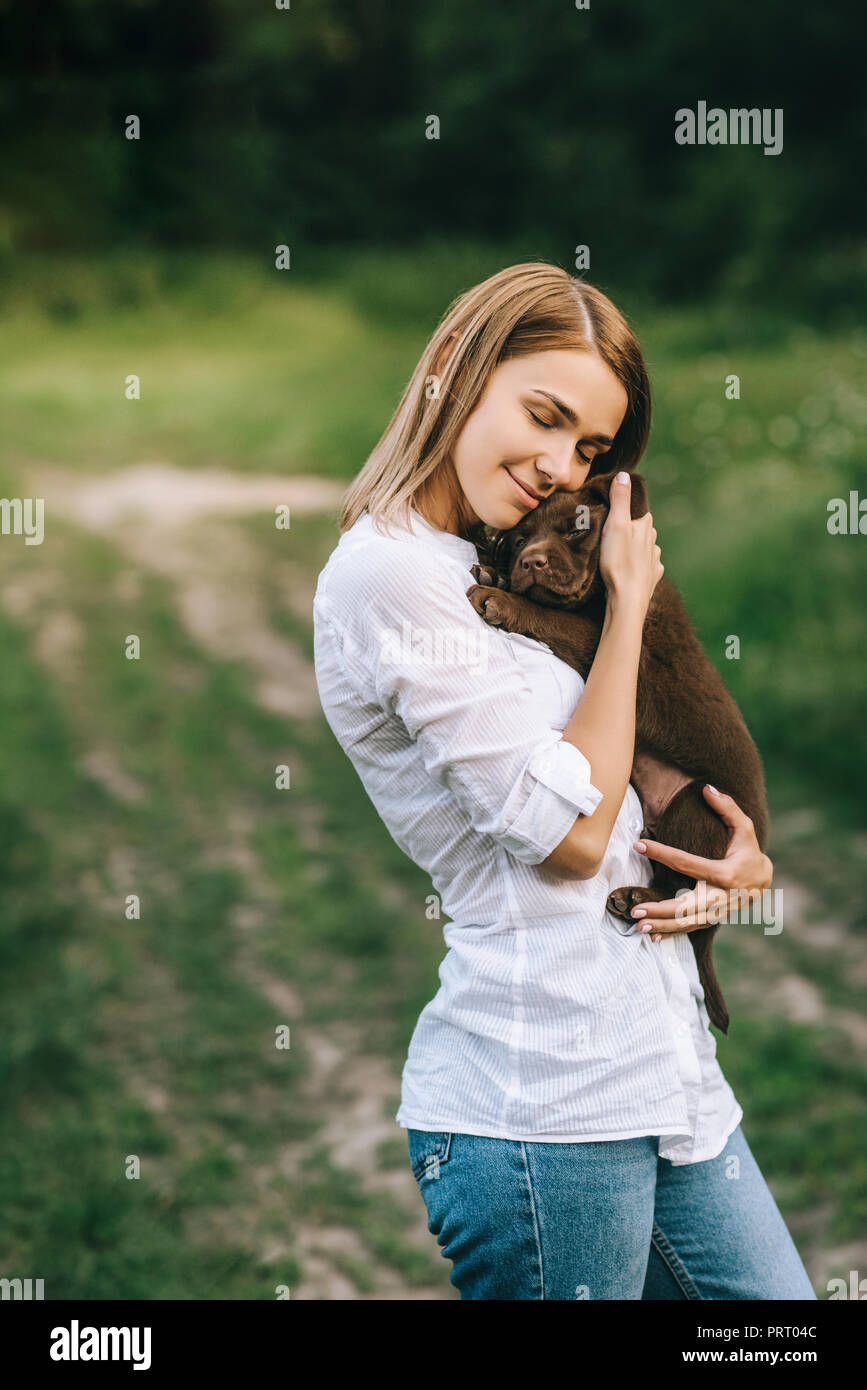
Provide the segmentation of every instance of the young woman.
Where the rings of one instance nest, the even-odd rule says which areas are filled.
[[[410,1043],[396,1120],[408,1130],[409,1160],[455,1285],[464,1299],[815,1299],[790,1235],[741,1131],[742,1112],[719,1066],[688,934],[734,890],[769,888],[774,867],[758,846],[752,824],[732,800],[708,786],[704,795],[733,831],[727,858],[710,862],[653,842],[635,843],[642,827],[641,804],[629,781],[634,747],[637,673],[644,617],[662,567],[652,515],[631,521],[629,472],[643,455],[650,427],[650,387],[640,348],[622,315],[602,293],[553,265],[528,262],[501,271],[456,299],[433,335],[381,440],[348,491],[341,516],[341,538],[319,578],[314,605],[316,672],[324,713],[394,840],[431,878],[448,918],[439,990],[421,1014]],[[510,528],[556,488],[574,492],[589,475],[618,468],[600,552],[608,611],[587,683],[543,644],[486,626],[467,599],[481,526]],[[650,882],[651,868],[644,854],[707,882],[709,907],[675,919],[683,899],[658,905],[631,927],[605,912],[607,893],[626,882]]]

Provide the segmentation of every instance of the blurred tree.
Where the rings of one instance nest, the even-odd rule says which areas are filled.
[[[722,289],[770,295],[810,279],[810,268],[822,261],[822,293],[851,298],[853,274],[864,274],[865,193],[859,158],[867,130],[860,71],[867,21],[863,7],[812,6],[795,10],[783,0],[735,0],[714,14],[671,0],[630,0],[581,12],[562,0],[510,6],[499,0],[439,0],[438,5],[388,6],[386,0],[329,0],[253,10],[240,0],[0,0],[0,109],[4,130],[1,209],[15,249],[102,246],[123,242],[232,247],[357,241],[404,242],[434,234],[540,237],[549,246],[591,245],[591,274],[675,297]],[[783,108],[784,148],[776,157],[758,147],[678,146],[674,139],[674,112],[701,100],[723,107]],[[142,118],[141,141],[124,139],[124,118],[131,112]],[[425,139],[425,119],[435,113],[441,122],[440,140]]]

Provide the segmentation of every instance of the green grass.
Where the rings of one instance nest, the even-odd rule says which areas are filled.
[[[0,593],[45,581],[30,609],[0,608],[0,997],[3,1003],[0,1232],[5,1274],[45,1278],[47,1297],[268,1298],[304,1273],[292,1246],[300,1225],[347,1225],[360,1235],[371,1266],[343,1253],[334,1261],[363,1297],[374,1292],[376,1263],[398,1271],[409,1289],[447,1279],[432,1242],[428,1258],[407,1235],[407,1214],[330,1155],[304,1084],[312,1062],[305,1030],[352,1024],[368,1052],[388,1058],[396,1083],[418,1012],[436,990],[442,926],[424,915],[430,884],[387,835],[324,721],[312,725],[264,711],[243,663],[217,659],[187,636],[170,581],[145,572],[135,599],[118,586],[131,565],[119,546],[49,515],[43,548],[0,537]],[[863,537],[827,535],[827,498],[867,487],[858,441],[864,422],[864,334],[816,335],[806,326],[755,315],[745,322],[718,304],[690,313],[627,302],[653,369],[656,416],[643,465],[668,577],[680,586],[701,637],[739,701],[764,757],[773,813],[810,808],[816,825],[801,838],[771,843],[775,863],[812,884],[834,918],[864,938],[864,716]],[[0,313],[0,485],[19,496],[30,465],[63,464],[73,473],[109,472],[140,461],[351,478],[377,439],[437,318],[455,292],[528,251],[492,258],[483,247],[429,248],[423,274],[409,257],[337,253],[288,276],[229,259],[143,256],[133,261],[23,263]],[[746,1113],[745,1133],[788,1213],[828,1204],[828,1239],[842,1244],[860,1237],[867,1201],[864,1066],[830,1029],[741,1016],[719,1055]],[[295,517],[287,537],[263,514],[233,523],[258,554],[268,626],[312,656],[310,624],[285,601],[292,573],[311,583],[337,539],[333,516]],[[841,959],[786,938],[785,968],[810,977],[829,1006],[857,1010],[863,998]],[[82,769],[90,747],[109,748],[118,768],[144,790],[141,800],[122,800]],[[240,815],[264,891],[256,929],[238,925],[252,895],[229,812]],[[59,608],[76,616],[80,638],[62,660],[37,640],[41,622]],[[303,1021],[281,1017],[251,980],[251,972],[289,982],[304,1001]],[[399,1130],[376,1150],[372,1173],[407,1163]],[[141,637],[142,660],[126,661],[122,643],[130,631]],[[141,374],[142,400],[123,400],[126,373]],[[293,1023],[291,1050],[274,1048],[274,1026]],[[285,1145],[305,1155],[293,1177],[281,1162]],[[274,767],[291,764],[291,790],[274,789]],[[724,377],[740,375],[741,400],[725,401]],[[141,897],[139,920],[124,915],[128,893]],[[738,958],[719,940],[722,977]],[[741,641],[738,661],[724,655],[733,634]],[[140,1158],[141,1176],[126,1177],[129,1155]],[[274,1240],[284,1252],[264,1262],[261,1251]]]
[[[400,1212],[385,1217],[349,1173],[339,1194],[319,1174],[290,1189],[279,1180],[265,1205],[250,1186],[254,1168],[276,1166],[281,1142],[311,1138],[316,1126],[297,1090],[305,1055],[303,1027],[295,1029],[290,1052],[274,1049],[275,1010],[236,971],[238,941],[231,915],[241,891],[232,868],[203,866],[202,859],[224,835],[225,806],[244,804],[283,869],[273,877],[283,903],[263,934],[261,964],[302,986],[328,975],[329,954],[345,947],[353,921],[368,933],[356,947],[361,994],[371,1000],[370,1046],[386,1034],[375,1026],[376,951],[388,946],[389,918],[371,902],[356,914],[314,888],[299,893],[306,866],[291,823],[295,810],[278,802],[270,771],[287,736],[281,721],[260,711],[244,692],[244,673],[230,665],[207,665],[192,690],[170,688],[172,662],[198,662],[175,623],[160,585],[147,589],[135,624],[147,658],[133,664],[118,654],[117,631],[129,627],[103,596],[117,560],[92,541],[75,574],[72,596],[87,625],[83,659],[88,675],[74,736],[58,698],[28,655],[21,630],[3,622],[0,759],[8,801],[0,807],[5,849],[0,941],[6,1030],[0,1055],[6,1100],[2,1246],[16,1266],[41,1270],[53,1297],[269,1297],[276,1275],[257,1267],[251,1244],[195,1237],[196,1255],[190,1251],[190,1215],[254,1205],[261,1231],[282,1212],[283,1233],[309,1214],[308,1187],[323,1218],[345,1219],[347,1202],[379,1255],[419,1280],[418,1255],[402,1243]],[[75,774],[76,743],[88,728],[113,745],[126,772],[147,783],[148,801],[120,809],[94,784]],[[127,845],[138,859],[138,872],[101,916],[77,910],[71,884],[97,868],[108,844]],[[142,1078],[164,1088],[173,1118],[168,1126],[128,1093]],[[141,895],[141,919],[129,922],[123,913],[125,891]],[[124,1176],[128,1154],[141,1159],[141,1178]],[[292,1261],[279,1278],[292,1284],[298,1269]]]
[[[863,1063],[833,1032],[805,1027],[771,1018],[737,1019],[737,1024],[720,1055],[726,1075],[745,1111],[742,1128],[786,1211],[803,1211],[827,1202],[832,1212],[827,1235],[841,1243],[862,1233],[867,1212],[867,1153],[864,1146]]]

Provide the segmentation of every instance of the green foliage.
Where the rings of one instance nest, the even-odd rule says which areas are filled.
[[[826,317],[851,312],[852,288],[867,285],[859,96],[865,33],[864,9],[850,6],[843,22],[829,7],[732,0],[720,17],[672,0],[630,0],[580,11],[561,0],[503,7],[499,0],[384,6],[371,0],[324,0],[283,11],[238,0],[143,0],[121,7],[109,0],[68,0],[34,25],[27,0],[10,0],[0,14],[5,215],[0,223],[0,280],[12,274],[19,251],[151,246],[246,250],[272,265],[275,245],[288,243],[300,268],[334,244],[407,248],[432,236],[526,240],[542,258],[570,260],[576,243],[592,247],[592,275],[672,298],[694,298],[714,292]],[[784,150],[767,157],[760,146],[686,147],[674,142],[675,111],[703,100],[710,107],[783,110]],[[75,317],[73,289],[54,301],[58,319]],[[141,118],[141,140],[123,136],[128,115]],[[440,119],[440,139],[425,138],[430,115]]]

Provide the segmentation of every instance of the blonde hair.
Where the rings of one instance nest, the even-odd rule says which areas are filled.
[[[650,382],[641,350],[624,316],[601,291],[547,262],[529,262],[507,267],[457,297],[447,309],[419,361],[386,428],[344,497],[339,522],[341,532],[347,530],[365,510],[387,531],[391,522],[408,526],[411,505],[424,516],[428,487],[442,465],[447,471],[460,533],[469,536],[473,529],[463,496],[449,456],[466,420],[477,405],[495,368],[504,360],[555,349],[575,349],[594,352],[606,362],[627,392],[628,402],[624,419],[607,454],[595,456],[587,477],[616,468],[632,469],[641,457],[649,435],[651,412]],[[435,371],[456,337],[440,376]]]

